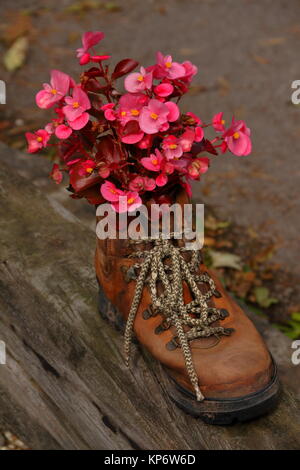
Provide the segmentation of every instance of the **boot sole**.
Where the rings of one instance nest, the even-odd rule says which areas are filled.
[[[229,399],[222,399],[206,398],[203,402],[198,402],[192,392],[179,385],[165,370],[167,378],[167,392],[172,401],[182,410],[186,413],[196,418],[199,418],[207,424],[220,425],[229,425],[238,422],[245,422],[259,417],[272,411],[277,405],[280,394],[280,386],[277,369],[275,362],[273,360],[273,375],[271,380],[267,386],[259,391],[245,396]],[[107,299],[101,286],[99,284],[99,310],[101,317],[110,323],[118,332],[124,332],[125,326],[125,322],[122,316],[109,300]]]

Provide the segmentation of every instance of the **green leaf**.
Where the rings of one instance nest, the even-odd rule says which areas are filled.
[[[292,313],[291,317],[292,319],[293,320],[300,323],[300,312],[294,312],[296,313]]]
[[[238,255],[226,252],[224,252],[213,250],[209,249],[211,250],[208,250],[208,255],[210,256],[211,260],[210,266],[213,268],[230,268],[238,270],[242,269],[241,259]]]
[[[210,230],[215,231],[219,229],[223,229],[229,227],[230,225],[230,221],[220,221],[216,220],[213,216],[209,215],[205,220],[205,227]]]
[[[27,54],[28,50],[29,44],[27,37],[20,37],[15,41],[5,54],[3,58],[3,62],[7,70],[11,72],[15,71],[23,65],[26,59]]]
[[[257,287],[254,289],[254,293],[257,303],[262,307],[267,308],[271,306],[273,304],[278,303],[278,299],[271,297],[270,298],[270,293],[268,288],[264,287]]]
[[[104,5],[104,7],[107,11],[112,12],[117,12],[122,10],[121,6],[115,2],[109,1],[111,2],[106,2]]]
[[[80,0],[82,1],[75,2],[66,7],[64,11],[66,12],[75,13],[83,13],[91,10],[95,10],[100,8],[104,5],[102,5],[102,1],[92,0]]]
[[[289,321],[287,325],[284,325],[276,324],[277,328],[285,334],[291,339],[294,340],[300,338],[300,322]]]

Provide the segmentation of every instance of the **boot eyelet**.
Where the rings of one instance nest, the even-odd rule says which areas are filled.
[[[170,351],[172,351],[176,349],[178,348],[176,347],[180,347],[179,346],[175,338],[174,338],[166,344],[166,348]]]
[[[225,328],[224,330],[224,334],[228,336],[233,332],[235,331],[234,328]]]
[[[164,329],[161,323],[160,325],[158,325],[155,329],[155,331],[154,331],[156,335],[158,335],[164,331]]]
[[[222,295],[218,290],[214,290],[213,293],[213,295],[217,298],[221,298],[222,296]]]
[[[168,329],[169,329],[169,325],[164,321],[162,323],[157,326],[155,330],[155,334],[160,334]]]
[[[144,320],[149,320],[147,319],[151,318],[152,314],[150,310],[148,309],[146,309],[142,314],[142,316]]]
[[[229,312],[225,309],[220,309],[220,315],[221,319],[223,319],[229,316]]]

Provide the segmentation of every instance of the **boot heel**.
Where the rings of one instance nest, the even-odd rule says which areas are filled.
[[[99,291],[98,304],[99,312],[102,318],[109,322],[110,324],[114,326],[117,331],[124,333],[125,329],[125,321],[119,312],[107,298],[100,284],[99,287]]]

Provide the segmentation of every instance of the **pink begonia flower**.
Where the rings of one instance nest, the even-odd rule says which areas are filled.
[[[135,144],[142,140],[144,136],[144,132],[141,130],[138,122],[134,120],[132,120],[126,123],[125,126],[120,126],[119,130],[119,134],[123,143],[130,144]]]
[[[85,161],[80,163],[80,166],[78,170],[78,175],[83,176],[89,176],[94,170],[96,166],[96,162],[93,160],[89,159]]]
[[[165,83],[163,82],[155,87],[154,89],[154,93],[159,97],[164,97],[162,98],[169,96],[173,93],[174,89],[173,85],[169,83],[165,82]]]
[[[60,139],[66,139],[73,133],[72,129],[68,126],[64,124],[65,117],[63,112],[61,108],[57,108],[55,111],[59,117],[53,120],[45,126],[45,130],[50,134],[54,134]]]
[[[44,83],[43,86],[44,90],[39,91],[36,96],[36,102],[37,106],[43,109],[47,109],[53,106],[54,104],[62,99],[68,93],[70,85],[70,77],[66,74],[57,70],[52,70],[50,84]]]
[[[50,177],[54,180],[56,184],[60,184],[63,178],[63,175],[59,168],[59,165],[55,163],[56,164],[53,164],[52,170],[50,174]]]
[[[100,109],[104,111],[104,115],[107,120],[112,121],[116,120],[117,118],[116,113],[113,108],[115,107],[115,103],[108,103],[104,105]]]
[[[178,119],[180,114],[179,107],[174,102],[170,101],[164,103],[168,108],[169,109],[168,120],[169,122],[173,122],[177,120]]]
[[[73,97],[65,97],[66,106],[63,107],[63,111],[67,119],[69,125],[72,129],[77,130],[81,129],[86,125],[89,120],[89,114],[85,111],[91,108],[90,101],[86,93],[78,86],[76,86],[73,91]]]
[[[181,146],[184,152],[189,152],[195,139],[195,133],[194,129],[190,128],[187,128],[185,132],[179,138]]]
[[[60,139],[67,139],[71,135],[73,131],[72,128],[64,124],[61,124],[56,127],[55,132],[56,137],[57,137]]]
[[[203,127],[197,126],[195,129],[195,142],[201,142],[203,140],[204,136],[204,132],[202,128]]]
[[[111,55],[92,55],[94,56],[90,56],[90,61],[98,63],[99,62],[110,59],[111,57]]]
[[[155,154],[151,154],[150,157],[145,157],[140,160],[142,165],[148,170],[157,172],[161,170],[161,166],[164,160],[164,158],[160,151],[157,149],[155,149]]]
[[[136,209],[142,205],[142,200],[137,192],[133,191],[124,191],[122,196],[119,197],[117,202],[112,202],[112,206],[115,211],[119,213],[130,212],[134,211]]]
[[[172,122],[178,119],[179,115],[179,111],[178,107],[175,103],[171,102],[163,103],[155,99],[151,99],[146,107],[145,105],[140,113],[139,121],[140,127],[145,133],[149,134],[153,134],[158,132],[167,130],[169,126],[168,121]]]
[[[186,61],[182,63],[183,68],[184,66],[185,72],[184,76],[180,77],[181,80],[189,84],[197,73],[198,72],[198,68],[193,64],[189,61]]]
[[[89,52],[89,49],[93,47],[99,43],[104,37],[104,33],[99,31],[91,32],[93,31],[88,31],[82,35],[82,43],[83,47],[77,49],[77,56],[80,60],[79,61],[80,65],[84,65],[88,63],[90,60],[91,56]]]
[[[141,92],[145,90],[150,90],[152,86],[153,77],[152,76],[152,72],[146,72],[145,68],[141,67],[139,73],[132,73],[128,75],[125,79],[124,84],[125,89],[129,92],[132,93],[136,93]]]
[[[124,196],[124,191],[120,190],[112,183],[108,181],[106,181],[106,182],[102,184],[100,189],[101,193],[104,198],[105,199],[110,202],[116,202],[118,201],[120,196]]]
[[[213,126],[215,131],[224,132],[225,130],[225,121],[223,118],[223,112],[219,112],[221,113],[218,113],[213,117],[212,122]]]
[[[30,153],[34,153],[43,148],[46,147],[49,140],[51,136],[47,131],[43,129],[40,129],[33,133],[28,132],[24,134],[26,138],[28,143],[28,152]]]
[[[252,149],[252,145],[250,137],[250,129],[246,125],[244,121],[242,120],[235,121],[233,117],[231,127],[225,131],[223,135],[224,141],[227,145],[229,150],[234,154],[238,156],[244,156],[249,154]]]
[[[162,147],[164,151],[164,154],[168,160],[181,157],[182,153],[183,155],[183,150],[180,141],[177,137],[173,135],[170,135],[164,139],[162,143]]]
[[[190,165],[188,166],[187,171],[187,176],[191,178],[192,179],[199,179],[201,174],[203,174],[207,172],[209,167],[209,159],[206,157],[201,158],[193,159]]]
[[[155,180],[151,178],[139,176],[136,176],[129,184],[129,188],[131,191],[135,191],[139,192],[144,190],[147,191],[151,191],[155,189],[156,183],[155,185]]]
[[[156,179],[155,181],[157,186],[160,187],[165,186],[168,181],[168,178],[166,174],[165,173],[161,173]]]
[[[155,154],[151,154],[150,157],[145,157],[141,159],[141,162],[144,167],[150,171],[161,172],[157,177],[155,181],[157,186],[161,187],[165,185],[168,180],[168,176],[174,172],[175,166],[166,160],[158,149],[155,149]]]
[[[154,74],[155,78],[168,78],[172,80],[182,77],[186,74],[186,70],[184,66],[176,62],[173,62],[171,55],[164,56],[161,52],[157,52],[157,63],[154,69]]]
[[[154,179],[148,177],[144,177],[144,189],[147,191],[153,191],[155,188],[156,184]]]
[[[189,117],[189,124],[196,124],[200,125],[202,124],[202,120],[195,114],[192,112],[187,112],[186,115],[187,116]]]
[[[72,166],[73,166],[77,163],[81,161],[81,158],[75,158],[77,159],[70,160],[66,162],[66,165],[72,168],[69,171],[70,175],[73,171]]]
[[[171,163],[167,161],[164,159],[161,165],[161,170],[162,170],[161,174],[157,177],[155,181],[157,186],[161,187],[165,185],[168,181],[168,175],[172,174],[174,172],[175,166]]]
[[[126,93],[119,99],[118,118],[123,126],[127,124],[130,121],[139,121],[139,118],[142,108],[148,103],[149,99],[146,95],[140,93],[136,94]]]
[[[143,190],[144,188],[144,180],[142,176],[137,176],[131,180],[129,184],[129,188],[131,191],[135,191],[139,192]]]
[[[138,148],[143,149],[147,149],[151,147],[152,145],[153,140],[153,136],[151,135],[144,135],[144,137],[136,144]]]

